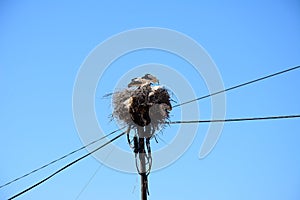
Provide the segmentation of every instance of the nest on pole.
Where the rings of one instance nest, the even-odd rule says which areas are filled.
[[[158,130],[164,127],[165,123],[169,118],[169,113],[172,109],[170,101],[170,96],[167,89],[162,86],[156,85],[154,84],[159,82],[155,77],[147,73],[144,77],[132,79],[131,83],[128,84],[128,88],[117,92],[113,94],[113,108],[114,108],[112,116],[119,122],[132,128],[137,129],[141,127],[151,128],[151,136]]]
[[[128,125],[127,136],[128,143],[132,147],[135,154],[135,162],[138,173],[141,175],[142,195],[142,199],[147,199],[147,193],[149,196],[148,183],[148,176],[151,170],[152,162],[152,156],[150,144],[150,140],[156,131],[164,127],[166,123],[165,123],[169,118],[169,113],[172,109],[170,101],[170,96],[167,89],[161,86],[153,84],[159,83],[157,78],[149,74],[147,74],[140,78],[136,78],[132,79],[127,88],[121,91],[119,91],[113,94],[113,106],[114,110],[112,115],[116,120],[124,125]],[[132,141],[130,140],[129,135],[131,129],[135,129],[135,134]]]

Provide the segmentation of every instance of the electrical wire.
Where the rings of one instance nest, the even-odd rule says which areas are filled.
[[[117,132],[125,128],[125,126],[117,130],[113,131],[110,133],[98,139],[91,142],[90,143],[67,154],[48,163],[23,175],[8,182],[0,186],[0,189],[13,183],[28,176],[45,168],[67,157],[68,157],[77,152],[84,149],[85,148],[100,141]]]
[[[78,200],[82,194],[87,188],[92,181],[103,166],[104,164],[103,165],[102,161],[96,170],[93,174],[88,181],[80,191],[78,195],[76,196],[75,200]],[[111,154],[111,153],[116,149],[112,148],[109,153],[108,153],[104,159],[104,162],[108,159]]]
[[[188,123],[186,124],[193,123],[205,123],[222,122],[231,122],[248,121],[266,120],[284,119],[295,118],[300,118],[300,115],[283,115],[281,116],[274,116],[262,117],[244,118],[237,118],[225,119],[207,120],[196,120],[180,121],[176,121],[166,122],[166,124],[177,124]]]
[[[200,123],[223,122],[233,122],[244,121],[265,120],[278,119],[299,118],[300,115],[285,115],[283,116],[274,116],[264,117],[242,118],[223,119],[211,120],[200,120],[178,121],[166,122],[166,124],[171,124],[192,123]],[[28,188],[8,199],[13,199],[27,192],[48,180],[57,174],[76,163],[107,145],[112,142],[126,133],[126,130],[120,134],[94,150],[66,165],[49,176]],[[250,81],[231,87],[226,89],[188,101],[172,106],[177,107],[196,101],[216,95],[225,92],[257,82],[275,76],[300,68],[300,66],[297,66],[272,74]],[[124,127],[114,131],[109,134],[94,141],[82,147],[71,152],[36,169],[24,175],[6,183],[0,186],[0,189],[32,174],[71,155],[97,142],[111,135],[124,128]]]
[[[207,95],[191,100],[178,104],[173,106],[173,108],[177,107],[190,103],[213,96],[221,93],[225,92],[245,86],[262,80],[285,73],[300,68],[300,66],[296,66],[279,72],[262,77],[257,79],[240,84],[217,92]]]
[[[123,135],[126,134],[126,131],[123,132],[107,142],[99,147],[90,152],[75,160],[61,168],[50,175],[42,180],[31,186],[24,190],[9,198],[8,200],[11,200],[31,190],[44,182],[48,180],[57,174],[68,168],[76,163],[92,154],[109,144],[115,140],[119,138]]]

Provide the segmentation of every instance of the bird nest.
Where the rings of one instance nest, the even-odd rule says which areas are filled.
[[[141,83],[141,85],[135,85],[135,87],[130,87],[121,91],[119,91],[113,94],[113,113],[112,115],[119,123],[128,125],[132,128],[146,127],[150,127],[153,136],[154,132],[163,128],[169,118],[169,113],[172,109],[170,101],[170,96],[167,89],[161,86],[153,86],[152,81],[145,82]],[[133,84],[136,79],[132,79],[132,81],[129,86]]]

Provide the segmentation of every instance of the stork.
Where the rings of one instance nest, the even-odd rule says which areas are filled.
[[[138,87],[146,85],[153,83],[159,83],[159,80],[157,78],[150,74],[146,74],[142,77],[140,77],[132,79],[131,81],[128,85],[129,89],[131,87]]]

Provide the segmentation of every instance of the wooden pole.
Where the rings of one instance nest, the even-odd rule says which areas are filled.
[[[146,166],[146,160],[145,155],[146,157],[145,149],[145,145],[144,140],[146,139],[142,138],[139,138],[139,153],[140,167],[141,185],[141,200],[147,200],[147,187],[148,183],[147,183]]]

